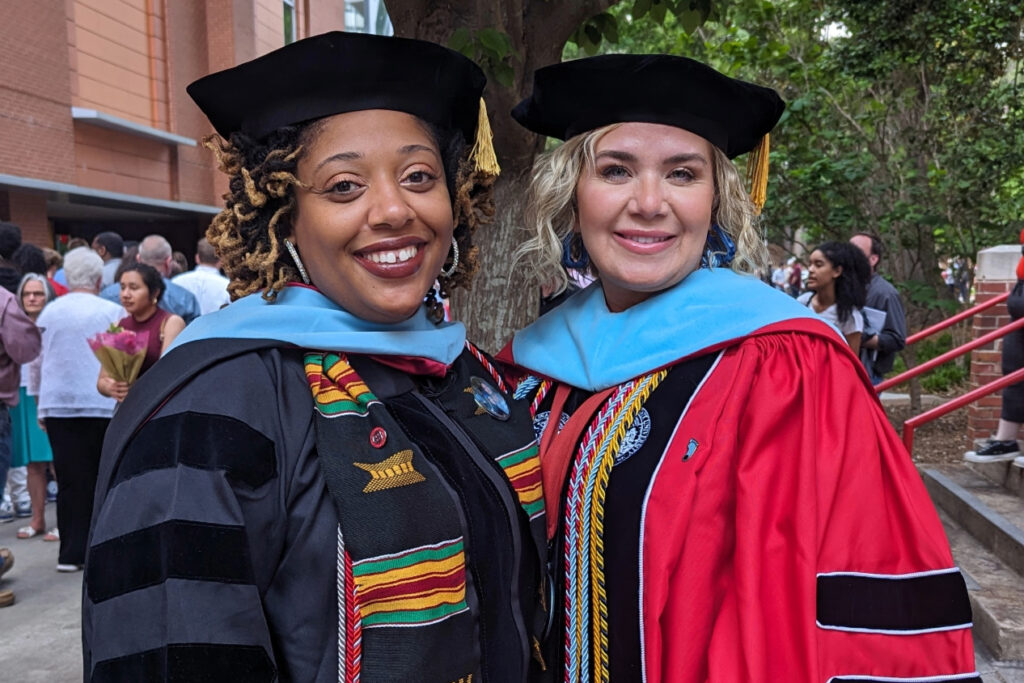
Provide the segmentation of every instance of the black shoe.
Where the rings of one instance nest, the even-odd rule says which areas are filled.
[[[975,451],[969,451],[965,453],[964,459],[970,462],[984,463],[1010,461],[1015,459],[1020,453],[1020,449],[1016,440],[1000,441],[989,439],[985,445]]]

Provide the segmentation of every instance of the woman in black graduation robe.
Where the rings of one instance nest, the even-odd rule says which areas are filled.
[[[344,680],[521,681],[528,677],[542,624],[540,551],[544,518],[537,457],[528,411],[515,404],[487,357],[465,341],[463,326],[440,321],[439,293],[469,281],[473,268],[469,236],[489,211],[490,186],[497,169],[485,138],[467,152],[481,129],[483,76],[478,67],[453,51],[418,41],[334,33],[310,38],[192,84],[188,90],[223,138],[209,142],[231,180],[226,207],[207,232],[232,280],[233,305],[193,322],[168,353],[133,389],[106,436],[85,576],[83,633],[86,680],[103,681]],[[440,270],[440,291],[422,299]]]

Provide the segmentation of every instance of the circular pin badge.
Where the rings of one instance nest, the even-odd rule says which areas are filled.
[[[651,419],[649,413],[645,408],[641,408],[634,418],[633,422],[628,429],[620,445],[619,451],[614,460],[614,465],[618,465],[625,461],[639,450],[646,441],[650,433],[651,425]]]
[[[381,448],[386,444],[387,438],[387,433],[382,427],[378,426],[372,429],[369,438],[371,446],[375,448]]]
[[[470,381],[475,403],[483,411],[495,418],[504,421],[509,419],[510,412],[506,399],[496,389],[479,377],[471,376]]]
[[[550,411],[543,411],[537,413],[533,421],[533,426],[536,439],[539,441],[542,437],[550,418]],[[569,415],[563,412],[560,416],[557,431],[559,433],[568,421]]]

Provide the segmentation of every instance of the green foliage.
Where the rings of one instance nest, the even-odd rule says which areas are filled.
[[[672,26],[678,27],[687,33],[692,33],[708,21],[718,18],[722,9],[728,6],[728,0],[632,0],[617,3],[613,11],[600,13],[584,21],[568,41],[586,55],[594,55],[605,46],[618,44],[620,40],[619,36],[618,21],[620,16],[625,16],[631,22],[647,18],[650,26],[662,26],[668,19]]]
[[[917,320],[948,315],[953,305],[938,276],[940,259],[962,257],[973,261],[979,248],[1015,241],[1024,215],[1024,21],[1020,0],[733,0],[696,6],[671,0],[625,0],[609,9],[620,40],[613,43],[603,30],[566,47],[565,59],[588,52],[660,52],[693,57],[729,75],[775,87],[789,104],[772,138],[771,175],[764,219],[770,240],[796,250],[860,231],[880,233],[889,254],[881,267],[894,278]],[[706,11],[707,22],[695,26],[679,6]]]
[[[969,381],[971,355],[968,353],[963,356],[946,363],[919,377],[921,386],[924,391],[931,393],[944,393],[965,385]],[[917,346],[917,362],[920,364],[951,350],[953,346],[952,334],[946,332],[938,336],[921,341]],[[902,357],[898,356],[895,361],[893,370],[888,374],[887,378],[893,377],[906,371],[907,367]]]
[[[514,70],[511,61],[520,59],[512,44],[510,37],[505,33],[493,28],[483,28],[474,32],[465,27],[460,27],[453,32],[448,42],[448,47],[461,53],[477,62],[489,76],[505,87],[511,87],[514,83]]]

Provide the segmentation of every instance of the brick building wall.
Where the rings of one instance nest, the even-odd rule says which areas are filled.
[[[255,0],[255,11],[254,34],[256,51],[257,55],[263,55],[283,45],[284,36],[283,27],[284,23],[283,12],[283,4],[281,0]]]
[[[72,80],[77,80],[77,87],[71,102],[76,106],[95,109],[138,123],[166,130],[167,122],[165,43],[158,0],[75,0],[71,25]],[[147,5],[153,6],[148,14]]]
[[[67,14],[64,0],[39,0],[35,2],[5,2],[0,28],[0,156],[0,173],[30,176],[60,182],[71,182],[73,175],[73,133],[69,110],[71,102],[67,39]]]
[[[88,238],[106,224],[125,233],[182,227],[176,248],[185,237],[192,244],[226,189],[226,180],[216,170],[212,153],[202,147],[140,135],[115,122],[115,129],[72,118],[72,106],[95,111],[121,121],[199,141],[213,130],[186,93],[185,85],[204,75],[245,61],[284,45],[283,0],[35,0],[5,2],[0,28],[0,173],[13,179],[0,179],[0,219],[18,222],[27,241],[51,247],[54,225]],[[344,0],[296,0],[296,28],[298,38],[342,27],[344,18]],[[123,200],[104,200],[101,210],[90,198],[98,191],[128,196]],[[82,192],[50,189],[57,182]],[[172,202],[181,209],[152,204],[149,200]]]
[[[221,0],[188,1],[167,3],[167,18],[168,34],[174,37],[174,50],[170,51],[169,68],[170,118],[176,132],[199,141],[212,131],[208,121],[187,95],[185,89],[188,84],[207,72],[229,67],[234,64],[234,38],[231,32],[230,4]],[[200,204],[217,205],[227,188],[215,169],[211,153],[200,145],[195,147],[179,146],[177,152],[177,164],[173,179],[177,186],[181,200]]]
[[[976,304],[981,304],[1011,290],[1016,282],[1015,268],[1021,256],[1020,245],[1005,245],[979,251],[975,285]],[[968,446],[973,447],[975,440],[988,438],[996,432],[1001,408],[1001,391],[968,405]],[[992,343],[974,350],[971,355],[970,381],[972,389],[1002,377],[1001,364],[1002,338]],[[973,317],[972,337],[976,339],[1009,323],[1010,319],[1005,304],[999,304]]]

